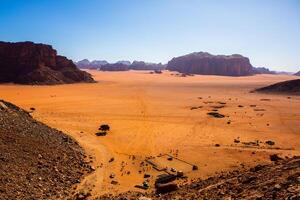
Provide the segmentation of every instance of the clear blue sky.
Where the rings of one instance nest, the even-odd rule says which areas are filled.
[[[51,44],[62,54],[76,61],[85,58],[92,59],[105,59],[111,62],[119,60],[141,60],[164,63],[173,57],[197,51],[205,51],[215,54],[229,54],[238,53],[249,57],[253,66],[265,66],[275,70],[300,71],[300,0],[209,0],[205,1],[197,0],[108,0],[104,1],[98,0],[0,0],[0,41],[31,41]]]

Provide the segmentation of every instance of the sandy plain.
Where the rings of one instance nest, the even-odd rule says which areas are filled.
[[[94,84],[79,84],[48,86],[29,86],[10,84],[0,84],[0,97],[28,110],[32,107],[36,108],[32,116],[50,126],[66,132],[76,139],[92,160],[96,171],[89,175],[78,185],[77,189],[90,189],[92,194],[115,193],[131,190],[141,190],[133,187],[144,182],[144,172],[152,175],[149,179],[152,187],[155,176],[161,173],[154,169],[145,162],[145,158],[154,157],[159,165],[177,168],[182,171],[191,179],[200,177],[204,178],[221,171],[268,162],[270,154],[277,153],[284,156],[300,155],[300,97],[296,96],[249,93],[255,88],[281,81],[295,79],[297,76],[279,75],[261,75],[242,77],[200,76],[176,77],[173,72],[165,71],[161,74],[154,74],[144,71],[110,72],[89,71],[98,82]],[[190,166],[156,156],[167,153],[187,162],[198,166],[198,170],[193,171]],[[107,136],[101,137],[95,135],[100,125],[105,123],[110,125],[111,129]],[[219,113],[224,114],[225,118],[215,118],[206,114],[216,108]],[[109,176],[113,173],[118,184],[111,184],[112,180]],[[259,141],[259,146],[251,145],[242,142],[254,142]],[[265,144],[268,139],[276,143],[272,146]],[[109,162],[110,158],[114,158],[114,162]],[[234,143],[235,138],[241,143]]]

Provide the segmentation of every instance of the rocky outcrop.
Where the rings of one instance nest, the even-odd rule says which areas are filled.
[[[33,119],[28,112],[10,103],[0,100],[0,199],[68,199],[72,194],[74,184],[80,183],[83,176],[91,172],[93,169],[85,159],[86,156],[83,150],[74,139],[60,131],[49,127],[44,124]]]
[[[95,82],[91,76],[91,75],[78,69],[73,62],[65,57],[58,55],[56,51],[49,45],[42,44],[38,44],[31,42],[20,42],[14,43],[4,42],[0,42],[0,82],[11,82],[25,84],[61,84],[65,83],[88,82]]]
[[[259,92],[270,93],[287,94],[289,94],[300,95],[300,79],[294,79],[296,80],[292,80],[281,82],[264,87],[256,89],[255,91]]]
[[[182,73],[193,74],[213,75],[234,76],[245,76],[254,74],[252,65],[250,63],[248,58],[236,54],[228,56],[222,55],[212,55],[208,53],[204,52],[200,52],[196,53],[192,53],[184,56],[176,57],[169,61],[167,65],[167,69],[171,71],[177,71]]]
[[[300,76],[300,71],[296,73],[293,75]]]

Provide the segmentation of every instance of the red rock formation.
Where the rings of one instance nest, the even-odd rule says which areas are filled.
[[[75,66],[73,62],[65,57],[57,55],[57,52],[50,45],[40,44],[36,44],[32,42],[22,42],[14,43],[4,42],[0,42],[0,82],[11,82],[25,84],[60,84],[64,83],[87,82],[94,82],[94,81],[89,73],[81,71]]]
[[[173,71],[177,71],[183,73],[196,74],[213,75],[236,76],[244,76],[253,74],[253,68],[249,61],[249,59],[240,55],[235,54],[230,56],[219,55],[215,56],[205,52],[200,52],[198,53],[194,53],[183,56],[177,57],[168,62],[167,69]]]

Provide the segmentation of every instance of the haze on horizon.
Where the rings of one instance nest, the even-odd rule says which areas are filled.
[[[43,1],[33,0],[19,1],[0,0],[0,41],[29,41],[50,44],[57,49],[58,53],[66,56],[76,61],[86,58],[91,60],[101,59],[113,62],[120,60],[141,60],[149,62],[160,62],[165,63],[173,57],[193,52],[204,51],[214,54],[233,54],[237,53],[249,57],[252,65],[258,67],[267,67],[272,70],[296,72],[300,70],[300,1],[294,0],[279,1],[269,0],[262,1],[256,0],[241,1],[233,0],[212,1],[190,0],[185,1],[175,0],[120,0],[102,1],[92,0],[88,1],[80,0],[47,0]]]

